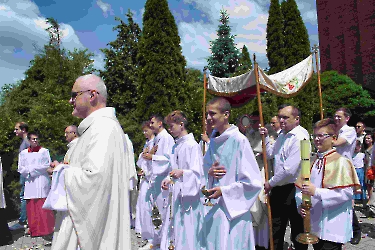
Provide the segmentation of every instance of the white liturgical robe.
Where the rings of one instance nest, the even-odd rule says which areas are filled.
[[[316,187],[314,196],[312,196],[311,221],[311,232],[321,239],[328,241],[346,244],[353,237],[352,218],[353,209],[352,206],[353,188],[355,185],[359,186],[359,182],[353,166],[349,159],[334,152],[327,159],[327,163],[325,163],[319,164],[319,160],[315,161],[311,169],[311,175],[310,179],[312,184]],[[297,206],[301,205],[302,201],[301,186],[302,181],[296,181],[296,196]],[[327,185],[328,180],[336,178],[338,180],[346,178],[347,181],[336,182],[332,181]],[[332,150],[329,152],[324,153],[332,153]]]
[[[129,179],[134,178],[136,174],[131,162],[132,153],[124,133],[117,119],[113,108],[103,108],[93,112],[80,123],[78,130],[80,137],[71,155],[70,162],[70,168],[65,169],[65,183],[69,216],[63,220],[60,232],[53,249],[74,250],[78,247],[83,250],[104,249],[131,249],[130,234],[129,201],[128,195],[129,189]]]
[[[161,250],[167,250],[172,239],[176,250],[182,250],[199,249],[200,245],[200,240],[199,233],[202,222],[203,208],[200,198],[201,192],[200,190],[203,179],[203,160],[201,148],[191,133],[176,140],[176,144],[174,145],[170,159],[171,169],[183,169],[183,176],[177,179],[172,179],[175,184],[169,186],[171,198],[171,202],[168,207],[168,211],[162,233]],[[172,220],[169,219],[172,212]]]
[[[141,233],[143,239],[149,241],[153,238],[154,234],[154,227],[152,223],[151,212],[151,205],[149,201],[149,195],[150,195],[149,191],[150,183],[149,183],[151,172],[152,174],[151,167],[151,161],[145,160],[142,156],[142,152],[139,156],[137,163],[137,166],[142,169],[145,176],[141,178],[136,210],[136,218],[135,229],[137,233]],[[144,148],[148,148],[149,152],[151,150],[154,144],[154,137],[153,139],[146,141]]]
[[[172,136],[164,129],[154,138],[154,145],[158,146],[156,153],[152,156],[151,169],[152,173],[151,176],[149,193],[152,198],[156,203],[160,213],[163,222],[165,221],[167,211],[167,207],[168,191],[162,191],[161,187],[161,183],[171,170],[170,167],[168,155],[170,155],[174,144],[174,140]],[[160,244],[161,240],[161,232],[165,222],[162,225],[160,230],[154,230],[153,244],[156,245]]]
[[[240,133],[237,127],[233,125],[217,137],[211,137],[210,146],[204,158],[204,172],[207,182],[208,189],[214,186],[221,186],[222,196],[215,200],[210,200],[215,204],[208,212],[204,218],[202,229],[202,240],[201,249],[216,250],[222,249],[225,250],[255,249],[252,219],[250,209],[256,200],[261,189],[262,181],[258,165],[248,140],[244,135]],[[209,170],[215,161],[219,161],[219,165],[224,166],[227,171],[223,178],[219,180],[208,175]],[[216,134],[214,130],[213,136]]]
[[[46,198],[50,190],[50,186],[51,182],[47,172],[47,168],[49,167],[51,161],[50,157],[49,150],[42,147],[38,152],[28,152],[28,149],[24,149],[19,155],[18,170],[19,173],[26,178],[25,184],[24,199],[31,199]]]

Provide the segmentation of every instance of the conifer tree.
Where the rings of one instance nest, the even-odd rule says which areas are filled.
[[[137,101],[137,70],[138,64],[137,60],[138,50],[138,42],[141,34],[141,30],[138,24],[134,22],[132,13],[128,10],[126,23],[120,18],[116,17],[115,20],[121,23],[112,29],[118,32],[116,40],[109,43],[110,48],[100,49],[105,55],[105,70],[100,72],[100,74],[107,86],[108,98],[107,103],[116,109],[117,115],[124,115],[135,109]]]
[[[138,57],[139,63],[139,86],[138,90],[139,98],[136,111],[139,121],[147,120],[152,113],[159,113],[166,115],[173,110],[180,108],[183,110],[188,104],[185,88],[186,84],[185,79],[186,74],[185,70],[186,62],[182,52],[177,26],[168,6],[167,0],[147,0],[143,17],[143,25],[142,36],[140,40],[139,53]]]
[[[6,179],[7,181],[5,186],[10,192],[13,200],[18,200],[20,188],[17,170],[17,155],[19,144],[19,138],[15,138],[13,131],[15,123],[19,121],[28,122],[30,131],[35,130],[40,132],[41,145],[49,149],[52,160],[56,159],[61,160],[67,149],[64,137],[64,130],[66,126],[74,124],[78,125],[80,120],[71,115],[73,108],[69,101],[73,83],[81,75],[90,73],[93,71],[91,58],[93,55],[84,50],[67,51],[60,48],[61,41],[57,37],[59,24],[54,22],[49,30],[50,40],[38,53],[30,63],[30,67],[26,70],[24,79],[14,84],[7,85],[2,88],[0,108],[0,155],[5,156],[3,162],[4,169],[8,170]]]
[[[283,24],[283,20],[282,13],[280,7],[279,0],[271,0],[269,11],[269,16],[267,24],[267,56],[269,63],[269,69],[268,73],[273,74],[281,71],[285,69],[284,52],[284,45]]]
[[[208,59],[208,68],[212,75],[219,77],[230,77],[234,72],[235,74],[236,69],[239,64],[239,58],[240,58],[238,50],[235,46],[234,39],[235,38],[231,33],[231,28],[229,25],[229,16],[225,10],[220,10],[220,23],[219,27],[217,31],[218,38],[211,42],[211,51],[212,55]]]
[[[285,0],[281,5],[282,14],[284,19],[284,52],[285,68],[288,68],[298,63],[307,57],[311,54],[310,49],[310,44],[307,30],[305,26],[295,0]]]
[[[240,57],[239,64],[236,71],[235,76],[237,76],[243,74],[247,72],[253,68],[251,58],[250,60],[250,55],[248,50],[245,44],[242,49]]]

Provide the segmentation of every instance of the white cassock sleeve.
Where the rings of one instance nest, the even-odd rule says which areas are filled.
[[[157,142],[158,148],[156,154],[152,156],[152,170],[153,174],[157,176],[160,175],[167,175],[167,174],[170,170],[169,158],[169,154],[171,154],[174,143],[173,138],[170,138],[165,136],[161,138],[160,139],[158,143]]]
[[[338,205],[343,203],[352,199],[353,195],[353,188],[351,187],[348,187],[344,188],[329,189],[325,188],[316,188],[315,193],[315,195],[311,197],[311,202],[313,208],[317,203],[322,203],[322,208],[326,208]],[[302,190],[297,187],[296,188],[296,201],[297,207],[301,205],[302,203],[302,195],[301,191]]]
[[[262,182],[260,173],[259,168],[254,155],[251,149],[249,142],[247,140],[241,142],[240,149],[237,153],[236,166],[237,170],[236,177],[236,182],[221,187],[222,194],[224,203],[227,209],[230,216],[229,220],[232,220],[250,211],[250,209],[256,200],[261,189]]]
[[[201,150],[200,146],[197,144],[190,147],[186,147],[185,150],[181,156],[184,161],[184,167],[183,171],[182,182],[182,196],[196,196],[200,190],[201,183],[201,179],[203,175],[203,162]]]
[[[329,189],[323,188],[316,188],[315,195],[313,196],[321,200],[323,208],[325,208],[341,204],[346,201],[352,200],[353,194],[353,188],[351,187],[348,187],[344,188]]]

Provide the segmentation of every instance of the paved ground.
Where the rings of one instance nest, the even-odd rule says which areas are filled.
[[[343,250],[368,250],[375,249],[375,218],[366,218],[362,212],[361,206],[356,206],[356,212],[361,224],[362,238],[358,245],[352,245],[349,243],[345,244]],[[21,230],[13,232],[14,241],[15,241],[12,245],[0,247],[0,250],[27,250],[32,249],[45,250],[49,250],[52,248],[50,246],[46,245],[47,241],[46,241],[40,237],[35,237],[25,236],[24,230]],[[132,234],[131,236],[132,242],[132,250],[136,250],[145,243],[140,239],[136,237],[134,230],[131,230]],[[286,239],[285,249],[288,249],[289,244],[290,240],[289,241],[290,230],[287,230]],[[314,248],[309,245],[309,250]],[[8,224],[11,225],[15,223],[13,222]]]

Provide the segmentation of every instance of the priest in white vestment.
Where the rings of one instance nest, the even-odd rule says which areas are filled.
[[[145,159],[151,162],[151,173],[150,185],[148,195],[149,200],[153,205],[156,204],[160,214],[163,222],[165,221],[167,211],[166,207],[167,203],[168,193],[167,191],[162,191],[161,187],[161,183],[168,175],[171,169],[170,168],[168,155],[171,154],[174,143],[174,139],[166,130],[163,125],[163,117],[156,115],[152,115],[150,121],[150,127],[156,135],[154,141],[154,147],[152,151],[156,150],[155,154],[151,153],[145,153],[141,156]],[[150,249],[151,246],[156,247],[160,246],[161,240],[161,232],[163,229],[165,223],[162,223],[160,230],[154,230],[153,245],[148,244],[140,249]]]
[[[58,237],[51,249],[71,250],[79,248],[83,250],[110,249],[131,249],[129,207],[129,180],[136,177],[135,169],[131,167],[135,159],[130,159],[132,154],[130,145],[115,115],[115,109],[106,107],[107,94],[105,85],[101,78],[95,75],[85,75],[77,79],[73,86],[70,102],[74,108],[72,115],[83,119],[78,128],[78,132],[80,137],[70,157],[70,168],[65,169],[65,185],[67,196],[67,205],[69,216],[63,220]]]
[[[216,250],[221,249],[226,250],[255,249],[252,219],[250,209],[256,200],[261,189],[262,181],[258,165],[248,140],[244,135],[240,133],[237,127],[228,123],[231,108],[229,102],[223,98],[214,98],[207,105],[207,121],[214,129],[210,142],[210,146],[204,158],[204,171],[206,179],[206,184],[208,191],[213,193],[209,197],[214,205],[204,217],[203,225],[201,230],[202,236],[201,249]]]
[[[203,175],[202,156],[201,149],[198,143],[196,142],[192,133],[189,134],[185,126],[188,126],[188,122],[184,114],[180,111],[174,111],[165,118],[165,121],[168,125],[170,133],[176,138],[176,143],[173,148],[170,157],[171,173],[162,183],[162,188],[170,192],[168,211],[162,233],[161,250],[166,250],[173,245],[175,250],[180,250],[200,249],[200,236],[199,234],[202,222],[203,210],[202,204],[200,199],[201,193],[200,189],[204,174]]]

